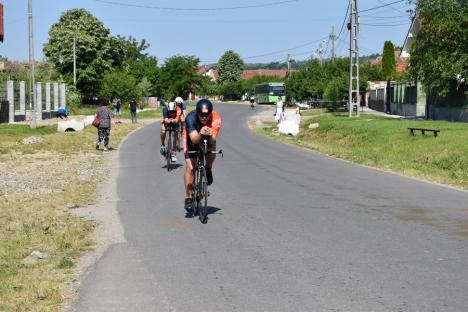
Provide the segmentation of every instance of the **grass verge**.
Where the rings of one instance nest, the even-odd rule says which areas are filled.
[[[466,141],[468,134],[468,124],[426,120],[422,121],[393,119],[374,115],[363,114],[358,118],[348,118],[346,114],[334,114],[327,113],[314,116],[301,124],[301,130],[298,136],[293,138],[279,135],[275,123],[266,122],[260,127],[255,127],[256,132],[281,141],[324,153],[328,155],[358,163],[436,182],[468,189],[468,145]],[[431,135],[424,135],[418,134],[414,136],[409,135],[408,127],[414,127],[433,128],[441,130],[440,136],[436,138]],[[315,129],[307,128],[312,123],[319,123],[319,128]]]
[[[91,236],[97,223],[74,216],[70,213],[70,209],[95,204],[96,186],[106,176],[109,169],[102,151],[96,151],[94,147],[97,134],[95,128],[88,127],[78,132],[56,133],[56,127],[42,127],[31,129],[25,125],[1,125],[0,130],[0,311],[56,311],[64,300],[64,291],[74,279],[73,269],[78,256],[93,248],[94,244]],[[111,146],[118,146],[124,137],[140,125],[125,123],[113,127],[111,131]],[[25,261],[33,251],[38,251],[46,256],[29,262]],[[33,136],[39,138],[34,144],[25,144],[22,140]]]
[[[73,118],[73,115],[94,115],[96,110],[98,106],[83,105],[79,107],[72,109],[70,118]],[[162,115],[162,110],[159,108],[149,108],[143,111],[137,113],[137,118],[141,119],[154,118],[160,118]],[[126,119],[130,119],[131,117],[130,111],[128,107],[122,106],[122,118]],[[112,108],[109,104],[108,108],[112,110]]]

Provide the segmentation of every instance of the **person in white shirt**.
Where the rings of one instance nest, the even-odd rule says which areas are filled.
[[[278,124],[279,123],[285,119],[284,116],[284,104],[280,95],[276,104],[276,107],[275,122],[276,120]]]

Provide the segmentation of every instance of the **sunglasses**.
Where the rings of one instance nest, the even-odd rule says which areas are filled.
[[[204,118],[205,119],[210,117],[210,113],[201,113],[199,114],[200,118]]]

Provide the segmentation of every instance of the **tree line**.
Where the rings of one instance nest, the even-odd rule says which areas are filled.
[[[73,45],[76,44],[76,69],[77,77],[76,88],[70,92],[75,103],[87,102],[90,98],[107,97],[117,93],[124,101],[134,98],[157,96],[170,100],[177,96],[187,97],[191,93],[209,96],[220,95],[227,99],[238,100],[245,94],[252,94],[257,83],[285,81],[289,96],[299,100],[318,98],[337,101],[348,94],[349,72],[349,60],[345,58],[326,60],[321,64],[315,59],[292,63],[293,73],[287,78],[257,76],[250,79],[242,79],[242,70],[263,68],[284,69],[287,63],[275,62],[265,65],[259,64],[245,64],[237,52],[230,50],[226,51],[221,57],[216,65],[219,75],[218,81],[213,81],[208,77],[196,73],[199,60],[196,56],[176,55],[166,59],[162,65],[158,63],[158,59],[148,54],[149,44],[144,40],[138,40],[132,37],[113,36],[100,20],[84,9],[73,9],[63,13],[57,23],[53,24],[49,31],[49,38],[44,47],[45,62],[38,63],[36,67],[36,81],[61,80],[73,87]],[[408,73],[400,74],[395,72],[394,47],[390,42],[386,42],[383,50],[382,65],[373,65],[365,57],[361,58],[359,90],[364,93],[367,87],[366,82],[372,80],[420,80],[428,90],[435,90],[442,94],[462,85],[466,86],[466,76],[468,69],[468,54],[466,50],[468,43],[468,33],[465,28],[468,23],[468,6],[466,1],[454,0],[409,0],[414,3],[423,27],[416,37],[412,47]],[[28,80],[27,71],[19,65],[10,65],[8,75],[19,80]],[[7,74],[1,71],[0,80],[5,80]]]

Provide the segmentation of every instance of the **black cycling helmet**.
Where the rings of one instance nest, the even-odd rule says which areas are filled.
[[[198,101],[196,105],[196,111],[199,116],[203,114],[207,115],[205,114],[211,115],[211,114],[213,110],[213,106],[212,102],[207,99],[202,99]]]

